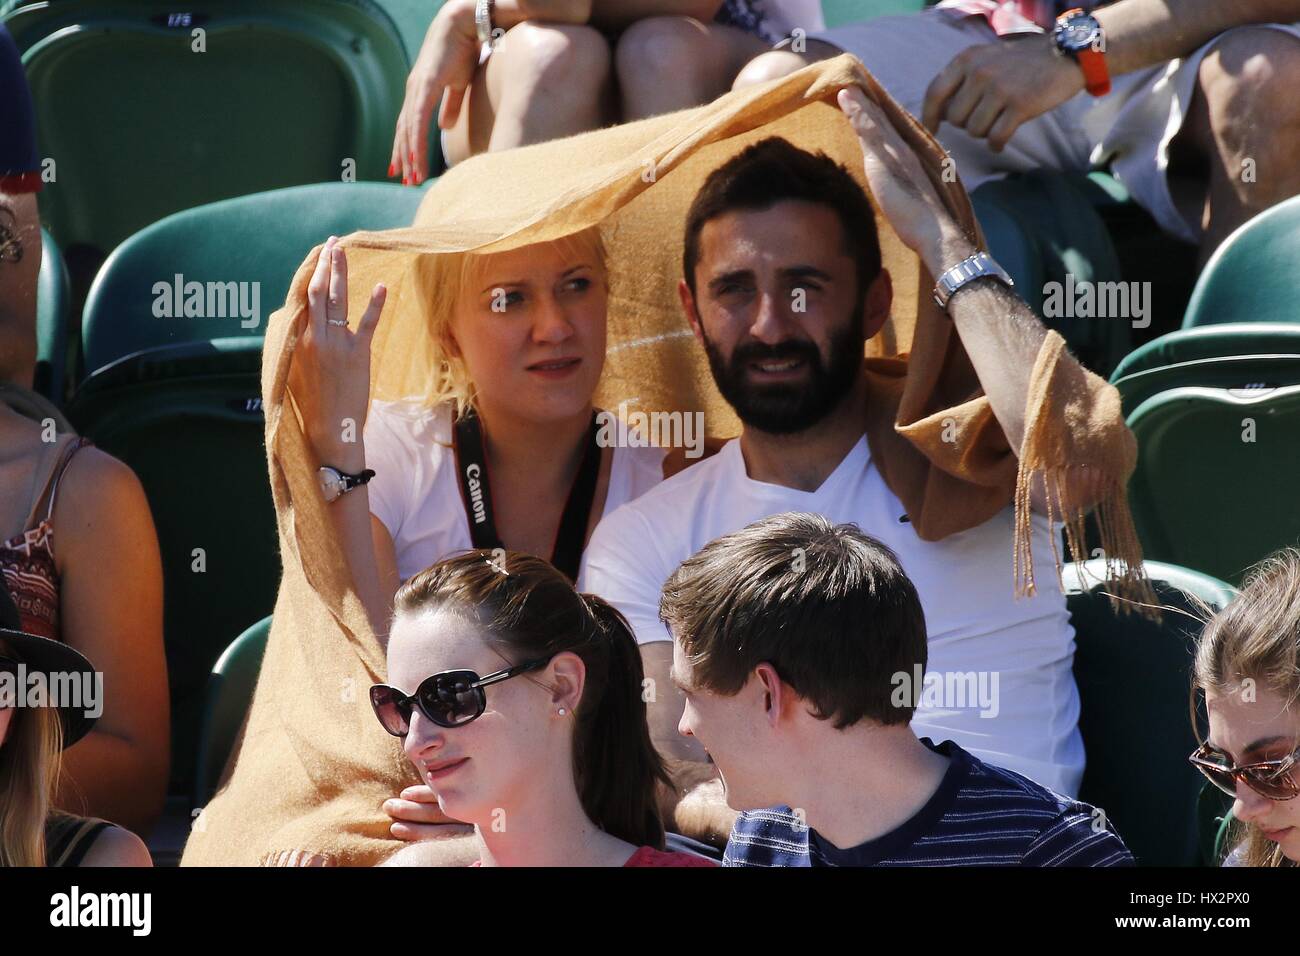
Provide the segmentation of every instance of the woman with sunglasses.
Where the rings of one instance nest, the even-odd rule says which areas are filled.
[[[478,866],[713,866],[712,861],[689,854],[664,851],[664,830],[656,803],[657,786],[669,782],[646,725],[640,657],[634,637],[620,614],[597,596],[582,594],[546,561],[518,552],[476,550],[445,560],[416,575],[399,590],[388,649],[389,684],[371,689],[371,703],[384,729],[400,738],[405,752],[448,816],[473,824]],[[397,853],[389,865],[419,865],[421,845]]]
[[[1195,664],[1196,684],[1204,694],[1209,721],[1209,738],[1191,757],[1192,763],[1216,786],[1235,798],[1232,811],[1237,823],[1229,837],[1227,865],[1264,866],[1295,866],[1300,860],[1300,716],[1300,551],[1288,548],[1267,558],[1251,571],[1240,594],[1208,623],[1200,639]]]

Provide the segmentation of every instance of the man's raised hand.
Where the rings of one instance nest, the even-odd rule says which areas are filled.
[[[864,166],[870,192],[884,216],[902,241],[919,255],[934,275],[974,251],[974,247],[943,203],[913,150],[904,142],[880,108],[868,99],[860,88],[853,86],[840,90],[837,101],[858,135],[864,156]]]

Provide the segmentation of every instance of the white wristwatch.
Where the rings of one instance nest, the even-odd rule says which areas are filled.
[[[367,469],[356,475],[346,473],[329,466],[321,466],[318,470],[318,477],[321,490],[325,501],[331,502],[337,499],[347,492],[370,481],[376,475],[373,470]]]
[[[980,251],[961,261],[938,277],[933,294],[935,302],[942,308],[946,310],[948,302],[955,292],[976,279],[987,277],[995,278],[1013,289],[1014,282],[1009,274],[986,252]]]

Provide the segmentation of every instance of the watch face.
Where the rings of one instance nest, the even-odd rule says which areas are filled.
[[[1072,52],[1079,52],[1090,48],[1100,33],[1100,25],[1094,17],[1087,14],[1074,16],[1058,25],[1057,42],[1062,49]]]
[[[326,501],[331,501],[338,497],[343,491],[343,481],[337,472],[327,468],[323,468],[318,471],[318,476],[321,489]]]

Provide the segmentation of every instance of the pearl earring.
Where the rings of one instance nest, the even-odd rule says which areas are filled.
[[[557,712],[559,716],[565,716],[567,712],[565,708],[560,707]]]

